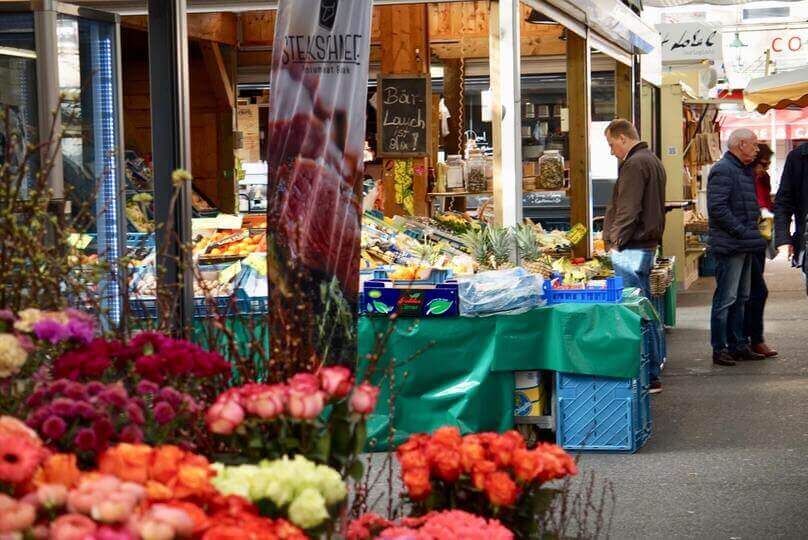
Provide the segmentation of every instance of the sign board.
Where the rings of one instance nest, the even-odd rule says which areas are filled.
[[[743,47],[731,47],[735,36],[734,32],[724,32],[724,54],[729,85],[731,89],[744,89],[751,79],[766,76],[765,51],[771,52],[769,58],[773,62],[770,73],[788,71],[805,66],[808,61],[808,26],[804,23],[795,23],[777,28],[745,30],[739,32],[738,37]]]
[[[696,63],[706,60],[712,61],[718,69],[723,65],[722,36],[721,29],[709,23],[693,22],[686,23],[664,24],[655,25],[661,36],[662,63],[679,62],[691,62]]]
[[[237,125],[239,130],[242,134],[242,143],[241,148],[236,151],[236,154],[242,162],[255,162],[260,161],[260,138],[259,115],[259,109],[258,105],[240,105],[237,110]]]
[[[378,81],[378,118],[379,156],[384,157],[416,157],[428,155],[431,94],[431,82],[429,76],[408,75],[402,76],[380,75]]]

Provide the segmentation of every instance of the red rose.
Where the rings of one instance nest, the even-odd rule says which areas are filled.
[[[241,388],[241,395],[246,411],[265,420],[275,418],[283,413],[287,397],[287,388],[283,385],[278,384],[274,385],[250,384]]]
[[[483,460],[485,461],[478,461],[473,465],[471,474],[472,478],[472,482],[476,489],[483,490],[488,476],[497,471],[497,467],[495,463],[491,461]]]
[[[459,448],[463,440],[457,427],[452,427],[446,426],[440,428],[433,433],[432,439],[435,443],[450,447]]]
[[[484,460],[486,457],[486,453],[484,447],[473,439],[464,438],[463,442],[460,449],[461,463],[465,472],[470,473],[475,463]]]
[[[412,451],[406,452],[397,455],[403,471],[404,470],[415,468],[424,468],[429,466],[429,463],[424,453],[420,450],[416,450]]]
[[[543,469],[544,461],[540,452],[534,451],[529,451],[525,449],[517,449],[513,455],[513,470],[515,475],[518,480],[528,483],[533,481]]]
[[[325,406],[325,393],[320,390],[308,391],[301,390],[299,387],[293,387],[289,389],[286,405],[286,409],[293,418],[304,420],[311,420],[319,416]]]
[[[340,399],[348,395],[353,385],[353,378],[349,369],[343,366],[322,367],[319,371],[319,375],[322,387],[331,398]]]
[[[310,373],[298,373],[289,379],[287,383],[290,388],[299,392],[305,393],[310,392],[312,393],[320,390],[320,381],[317,376]]]
[[[439,478],[447,482],[453,482],[457,481],[461,473],[461,457],[458,451],[450,449],[446,449],[437,453],[433,462],[433,470]]]
[[[507,467],[511,462],[513,453],[517,448],[516,442],[511,437],[501,436],[491,442],[489,449],[492,454],[497,465],[501,467]]]
[[[494,506],[512,506],[516,501],[518,493],[518,487],[508,474],[501,471],[491,473],[487,476],[484,489],[489,500]]]

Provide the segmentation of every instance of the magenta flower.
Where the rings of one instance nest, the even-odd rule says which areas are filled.
[[[86,452],[91,450],[95,447],[96,443],[96,438],[95,434],[93,430],[88,428],[83,429],[79,430],[74,439],[74,443],[80,451]]]
[[[88,344],[93,340],[94,334],[94,327],[92,323],[84,320],[73,319],[69,321],[65,328],[67,338],[71,339],[84,344]]]
[[[142,380],[144,381],[139,382],[136,389],[138,394],[149,394],[149,395],[157,393],[159,389],[158,385],[152,382],[147,380]]]
[[[43,319],[36,323],[33,328],[35,334],[38,339],[56,344],[69,338],[69,334],[67,327],[56,321],[49,319]]]
[[[73,400],[65,398],[57,398],[50,404],[50,409],[53,414],[63,417],[70,417],[75,415],[76,409],[76,404]]]
[[[141,429],[133,425],[127,425],[121,432],[119,437],[122,442],[125,442],[135,444],[142,442],[143,438],[143,433]]]
[[[141,408],[135,403],[130,401],[126,406],[126,410],[130,420],[135,424],[140,425],[145,424],[145,419],[144,414]]]
[[[49,416],[42,424],[42,434],[48,439],[53,440],[57,440],[65,433],[67,426],[63,419],[57,416]]]
[[[155,406],[154,411],[155,421],[156,419],[157,423],[162,425],[170,422],[174,419],[176,415],[175,411],[168,402],[162,401]]]

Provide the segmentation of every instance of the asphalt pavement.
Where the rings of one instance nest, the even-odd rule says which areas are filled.
[[[647,445],[634,455],[583,454],[578,465],[584,471],[595,471],[599,480],[611,482],[615,495],[610,538],[629,539],[808,539],[808,299],[800,273],[781,260],[769,264],[766,276],[770,291],[765,320],[767,342],[781,353],[777,358],[730,367],[713,366],[709,341],[709,310],[715,280],[705,277],[678,298],[678,324],[667,333],[668,361],[663,374],[664,392],[651,398],[654,432]]]

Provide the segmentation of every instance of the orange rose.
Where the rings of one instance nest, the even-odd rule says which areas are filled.
[[[513,453],[517,448],[516,442],[511,437],[501,436],[491,442],[489,450],[492,454],[497,465],[501,467],[507,467],[511,462]]]
[[[122,480],[142,484],[147,483],[152,454],[152,448],[146,445],[136,445],[124,443],[106,450],[99,458],[98,470],[103,473],[114,475]]]
[[[413,468],[424,468],[430,466],[424,453],[420,450],[414,450],[398,455],[402,469],[405,470]]]
[[[407,489],[408,494],[410,498],[415,501],[424,500],[431,493],[431,486],[429,468],[414,468],[403,473],[403,481]]]
[[[512,506],[516,501],[518,490],[517,486],[508,474],[499,470],[488,475],[485,482],[485,491],[490,503],[496,506]]]
[[[186,452],[176,446],[170,445],[166,445],[154,449],[152,453],[152,459],[149,471],[149,477],[158,482],[166,484],[177,475],[181,463],[186,456]]]
[[[451,449],[446,449],[436,454],[433,463],[433,470],[439,478],[447,482],[453,482],[457,481],[461,473],[461,457],[459,452]]]
[[[168,485],[152,480],[148,480],[145,485],[149,499],[155,501],[166,501],[174,498],[174,492]]]
[[[517,449],[526,449],[526,444],[524,438],[518,431],[514,430],[509,430],[501,436],[512,441]]]
[[[415,434],[410,437],[407,441],[398,447],[397,453],[401,454],[416,450],[422,449],[430,439],[429,435],[423,434]]]
[[[446,426],[438,429],[432,436],[432,442],[445,446],[457,448],[462,444],[462,438],[459,429],[456,427],[450,427]]]
[[[461,459],[461,463],[465,472],[470,473],[475,463],[484,460],[486,457],[486,453],[484,447],[474,439],[463,438],[464,440],[460,450]]]
[[[472,482],[476,489],[480,490],[484,489],[486,480],[489,475],[497,471],[497,467],[495,462],[485,460],[476,462],[472,467]]]
[[[196,505],[188,502],[171,500],[166,502],[166,505],[183,510],[192,520],[194,524],[193,532],[196,535],[202,532],[209,527],[211,524],[206,513],[203,509]]]
[[[174,497],[180,499],[204,493],[211,489],[210,479],[214,474],[207,464],[193,463],[189,463],[181,466],[174,481]]]
[[[517,449],[514,453],[512,463],[514,474],[518,480],[529,483],[535,479],[543,469],[543,461],[541,453],[534,451],[529,451],[525,449]]]
[[[39,486],[45,484],[59,484],[69,488],[75,487],[78,483],[81,477],[81,472],[77,466],[76,454],[51,454],[44,462],[33,478],[34,485]]]
[[[572,475],[576,475],[578,471],[577,465],[570,455],[561,447],[555,444],[549,444],[545,443],[539,446],[539,449],[552,455],[557,458],[563,471],[560,476]]]

